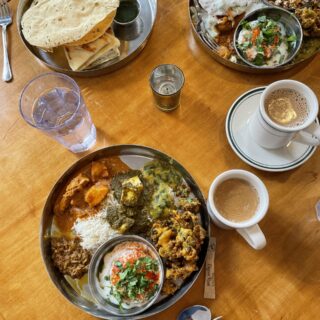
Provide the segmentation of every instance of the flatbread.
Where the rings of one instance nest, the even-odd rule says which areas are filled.
[[[110,26],[114,17],[116,10],[119,5],[119,0],[35,0],[28,10],[24,14],[21,22],[22,32],[26,40],[32,45],[44,48],[51,48],[81,40],[81,44],[88,33],[92,33],[87,37],[91,40],[101,35],[102,29]],[[94,29],[100,23],[99,31]]]
[[[119,51],[120,41],[116,37],[106,32],[103,36],[91,43],[80,46],[64,46],[65,53],[69,64],[72,70],[77,71],[85,69],[89,66],[94,66],[112,59],[120,55]]]
[[[65,45],[72,46],[78,46],[92,42],[96,40],[102,36],[107,30],[111,25],[116,14],[116,10],[115,10],[107,16],[104,20],[99,23],[87,34],[82,38],[76,41],[69,43]]]
[[[90,69],[95,67],[112,60],[120,56],[120,52],[118,48],[111,48],[113,49],[105,50],[107,52],[101,52],[101,56],[99,56],[99,58],[89,65],[84,68],[86,69]]]

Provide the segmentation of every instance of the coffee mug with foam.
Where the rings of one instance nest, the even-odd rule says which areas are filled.
[[[234,229],[247,241],[250,246],[257,250],[262,249],[266,244],[266,239],[258,224],[263,219],[267,212],[269,205],[269,197],[268,192],[263,182],[255,175],[250,172],[243,170],[230,170],[224,172],[215,178],[210,187],[207,202],[207,208],[212,221],[219,227],[225,229]],[[217,208],[214,200],[214,196],[218,186],[223,182],[230,179],[239,179],[244,180],[250,184],[257,192],[259,200],[257,208],[252,217],[245,221],[237,222],[226,219]]]
[[[302,83],[294,80],[280,80],[269,85],[263,92],[260,99],[260,104],[258,109],[249,120],[249,131],[253,140],[261,146],[268,149],[277,149],[286,146],[292,140],[305,144],[315,146],[320,145],[320,126],[315,122],[319,109],[318,101],[316,95],[309,87]],[[308,110],[307,116],[303,123],[297,126],[289,127],[279,124],[272,120],[266,111],[266,101],[270,94],[278,90],[283,90],[286,89],[293,90],[305,98]]]

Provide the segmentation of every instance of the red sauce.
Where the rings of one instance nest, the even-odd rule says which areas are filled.
[[[148,249],[144,245],[137,243],[130,243],[130,249],[127,255],[124,255],[114,261],[111,268],[110,277],[110,282],[121,294],[123,301],[128,302],[137,300],[143,302],[148,300],[156,290],[160,281],[159,264],[156,258],[152,256]],[[131,284],[133,280],[134,284]],[[141,283],[145,283],[142,286]]]

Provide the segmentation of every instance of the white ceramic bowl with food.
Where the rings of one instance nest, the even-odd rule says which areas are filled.
[[[119,316],[124,316],[129,317],[141,313],[155,303],[159,297],[164,280],[164,267],[161,259],[157,251],[150,242],[139,236],[131,235],[123,235],[114,238],[101,245],[92,257],[89,268],[89,284],[92,295],[96,300],[99,306],[109,313]]]
[[[287,64],[292,61],[300,49],[303,38],[303,33],[301,25],[298,19],[288,11],[280,8],[270,7],[266,7],[254,11],[250,13],[241,20],[236,29],[234,35],[234,46],[237,53],[241,60],[252,67],[262,69],[273,69]]]

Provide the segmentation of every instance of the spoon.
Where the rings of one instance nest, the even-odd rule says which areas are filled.
[[[222,319],[222,316],[214,317],[216,318],[212,319],[211,312],[207,307],[200,305],[194,305],[183,310],[179,315],[177,319],[178,320],[217,320]]]
[[[214,51],[216,51],[219,49],[219,45],[214,41],[212,41],[204,25],[202,17],[208,15],[208,14],[201,6],[198,0],[194,0],[194,7],[191,7],[190,9],[193,15],[194,19],[195,27],[197,32],[205,43]]]

